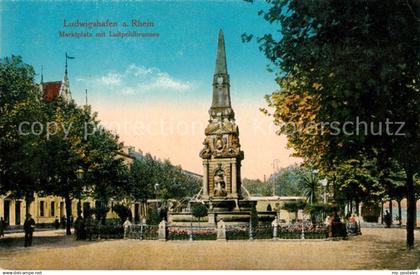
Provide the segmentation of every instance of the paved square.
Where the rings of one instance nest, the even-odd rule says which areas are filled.
[[[405,249],[405,229],[363,229],[363,236],[352,237],[347,241],[306,240],[254,241],[230,241],[226,242],[212,241],[170,241],[166,242],[156,241],[122,240],[94,241],[75,241],[71,238],[63,236],[63,231],[54,231],[36,232],[33,247],[27,249],[23,248],[23,240],[21,234],[14,234],[12,238],[0,240],[0,267],[7,269],[414,269],[420,267],[420,232],[416,230],[416,248],[410,252]]]

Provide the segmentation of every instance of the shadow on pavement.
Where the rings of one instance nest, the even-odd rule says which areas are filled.
[[[22,233],[22,236],[6,237],[0,239],[0,253],[17,251],[17,250],[37,248],[46,248],[50,247],[59,248],[64,248],[81,246],[93,244],[99,241],[78,241],[74,240],[73,235],[69,236],[64,235],[44,236],[38,236],[34,235],[32,245],[33,246],[25,248],[24,245],[24,237]]]

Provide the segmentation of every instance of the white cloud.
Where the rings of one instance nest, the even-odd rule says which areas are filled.
[[[164,90],[185,91],[191,89],[192,85],[188,82],[183,82],[173,79],[169,74],[165,73],[158,73],[156,77],[153,80],[153,81],[145,85],[140,85],[143,89],[148,90],[155,90],[160,89]]]
[[[128,74],[132,74],[137,77],[143,76],[148,74],[157,73],[159,72],[159,69],[153,67],[151,68],[147,68],[143,66],[139,66],[134,64],[130,64],[127,69],[126,72]]]
[[[109,73],[106,75],[102,76],[98,79],[96,80],[100,83],[106,85],[110,85],[115,86],[121,84],[122,76],[121,74],[115,73]]]
[[[97,89],[112,91],[121,94],[128,95],[132,95],[144,92],[160,92],[164,91],[173,92],[184,92],[192,89],[193,85],[188,81],[184,81],[176,79],[166,72],[164,72],[157,68],[153,67],[146,67],[134,64],[130,64],[122,73],[109,72],[100,76],[95,76],[92,80],[82,79],[78,80],[88,82],[95,85]]]

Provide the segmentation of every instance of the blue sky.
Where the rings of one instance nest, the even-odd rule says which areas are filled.
[[[123,101],[152,103],[164,96],[168,100],[207,100],[211,95],[211,81],[214,67],[217,33],[220,27],[224,30],[226,43],[229,72],[231,76],[233,101],[260,99],[266,94],[275,89],[274,75],[266,70],[267,61],[254,42],[245,44],[241,42],[241,33],[263,34],[268,31],[273,32],[274,28],[257,15],[258,10],[264,7],[264,2],[250,4],[243,1],[179,1],[99,2],[7,2],[2,2],[1,56],[13,54],[20,55],[39,72],[44,65],[44,80],[59,80],[63,77],[64,55],[66,51],[77,59],[69,61],[69,68],[72,91],[76,100],[82,100],[84,88],[88,88],[90,97],[102,102],[119,100]],[[88,38],[82,39],[57,37],[60,30],[73,31],[63,27],[64,19],[69,20],[92,21],[108,19],[119,22],[136,19],[153,21],[156,26],[147,30],[160,33],[160,38]],[[134,82],[153,81],[149,79],[137,79],[130,74],[130,65],[140,68],[155,70],[149,76],[156,79],[159,74],[166,76],[166,82],[171,81],[166,89],[154,84],[155,90],[136,86]],[[107,81],[121,81],[112,90]],[[99,84],[98,79],[104,80],[103,86]],[[139,28],[130,28],[127,30],[139,30]],[[87,29],[75,29],[82,32]]]
[[[264,0],[251,4],[241,1],[167,1],[61,2],[48,1],[36,2],[0,2],[1,19],[0,34],[0,56],[21,55],[26,63],[33,65],[38,73],[43,65],[45,81],[63,80],[65,51],[76,59],[69,61],[69,77],[73,98],[80,104],[84,104],[84,90],[89,89],[89,103],[98,114],[104,126],[118,134],[122,142],[162,158],[167,158],[189,170],[200,173],[202,168],[198,153],[201,149],[211,101],[212,81],[214,71],[218,32],[220,28],[224,30],[228,69],[230,75],[232,104],[241,133],[241,144],[246,156],[242,164],[242,175],[246,177],[261,178],[273,172],[273,161],[284,167],[299,161],[290,157],[290,152],[286,147],[286,139],[277,135],[271,117],[264,116],[258,109],[266,106],[263,96],[277,89],[274,74],[267,71],[268,61],[258,49],[256,42],[242,43],[241,38],[242,33],[250,33],[258,36],[267,33],[275,33],[276,29],[256,14],[265,4]],[[112,31],[147,31],[161,34],[158,38],[59,38],[59,32],[86,31],[109,31],[105,29],[64,28],[64,21],[96,21],[97,19],[115,21],[121,25]],[[121,28],[122,22],[129,22],[133,19],[154,22],[154,28]]]

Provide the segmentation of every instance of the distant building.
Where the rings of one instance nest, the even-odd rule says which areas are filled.
[[[268,218],[272,212],[276,212],[280,221],[285,222],[289,222],[295,219],[295,213],[291,213],[286,210],[282,209],[285,203],[294,202],[298,201],[305,202],[307,198],[300,196],[248,196],[248,200],[256,202],[256,209],[260,217],[262,217],[266,214]],[[303,218],[303,211],[299,209],[297,219],[300,220]]]
[[[63,100],[68,101],[72,99],[69,81],[68,75],[67,64],[66,62],[64,77],[62,81],[56,81],[44,82],[43,79],[43,75],[42,73],[41,78],[40,89],[43,94],[43,98],[46,102],[50,102],[54,100],[58,97],[60,96]]]
[[[32,216],[37,224],[52,224],[56,218],[60,219],[60,217],[66,216],[66,211],[65,202],[63,198],[56,196],[40,196],[34,192],[34,200],[31,204],[29,211],[28,211]],[[3,217],[7,224],[11,226],[18,226],[23,224],[25,218],[26,208],[25,200],[21,199],[15,199],[7,195],[0,196],[0,217]],[[122,151],[119,155],[120,157],[124,158],[124,162],[128,165],[136,158],[139,158],[143,155],[135,150],[132,146],[130,151],[126,151],[128,147],[124,147]],[[81,206],[84,212],[88,209],[96,206],[96,201],[91,198],[81,200],[82,205]],[[139,204],[133,203],[132,206],[132,212],[135,216],[139,216],[143,213],[141,213]],[[78,200],[73,200],[72,205],[72,215],[75,219],[77,215],[77,208]],[[106,217],[110,218],[115,218],[116,216],[111,210]],[[112,208],[114,202],[110,202],[110,207]]]

